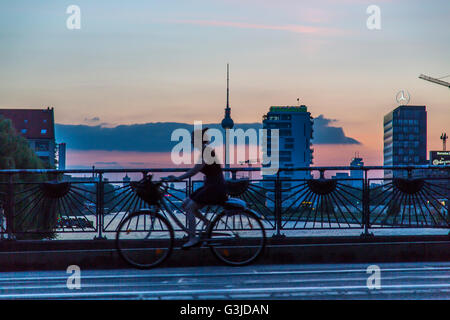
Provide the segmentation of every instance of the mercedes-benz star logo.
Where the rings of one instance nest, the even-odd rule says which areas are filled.
[[[408,91],[406,90],[400,90],[396,95],[396,99],[397,103],[404,105],[406,105],[409,103],[410,99],[410,95]]]

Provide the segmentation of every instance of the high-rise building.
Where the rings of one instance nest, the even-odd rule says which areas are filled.
[[[360,168],[364,166],[363,158],[359,157],[360,156],[355,156],[351,161],[350,163],[350,167],[355,169],[351,170],[350,171],[350,177],[353,179],[363,179],[363,177],[364,175],[362,170],[356,169],[359,168]]]
[[[272,106],[267,114],[263,116],[263,129],[268,129],[267,148],[268,154],[271,154],[271,148],[270,129],[279,129],[279,168],[308,167],[312,164],[313,156],[313,150],[311,146],[311,140],[313,136],[313,119],[304,104],[300,106]],[[312,176],[309,171],[281,171],[280,176],[283,180],[300,179],[308,179]],[[269,176],[264,176],[264,179],[272,179],[275,177]],[[288,188],[291,184],[287,182],[282,184]]]
[[[66,143],[59,143],[58,146],[58,169],[61,170],[65,170],[66,168]]]
[[[350,172],[337,172],[330,178],[340,180],[339,183],[350,186],[350,187],[362,189],[363,185],[364,174],[363,170],[359,169],[364,166],[363,158],[356,156],[351,160],[350,165]]]
[[[353,187],[362,189],[363,184],[364,174],[363,170],[357,168],[362,168],[364,165],[363,158],[359,157],[360,156],[356,156],[351,160],[350,165],[350,167],[353,168],[350,172],[350,178],[356,180],[351,180],[351,181],[350,185]]]
[[[56,150],[54,121],[54,112],[53,108],[48,108],[46,109],[0,109],[0,116],[2,116],[6,119],[10,119],[15,130],[27,140],[32,150],[36,153],[39,158],[53,167],[55,164]]]
[[[391,166],[416,165],[422,165],[427,163],[426,157],[427,143],[427,115],[426,106],[399,106],[384,117],[384,166]],[[385,178],[392,178],[398,174],[404,175],[399,171],[385,170]]]

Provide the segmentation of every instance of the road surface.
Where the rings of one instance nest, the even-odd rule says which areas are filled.
[[[81,270],[80,285],[82,289],[68,289],[67,280],[70,275],[64,270],[55,271],[11,272],[0,273],[0,299],[216,299],[450,299],[450,262],[419,263],[380,263],[380,289],[369,290],[367,286],[368,273],[367,268],[370,264],[263,265],[253,265],[239,268],[215,266],[210,267],[164,268],[143,271],[131,269],[111,270]],[[72,278],[71,285],[77,284]]]

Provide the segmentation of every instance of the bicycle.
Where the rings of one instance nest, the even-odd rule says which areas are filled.
[[[151,207],[130,214],[119,224],[116,235],[116,244],[118,252],[124,260],[135,268],[146,269],[155,267],[163,263],[172,253],[175,243],[175,233],[188,234],[188,230],[175,214],[164,198],[169,187],[166,181],[153,182],[150,175],[138,182],[134,182],[131,188]],[[214,217],[207,226],[204,226],[199,245],[205,245],[209,247],[216,258],[227,265],[238,266],[249,264],[257,259],[262,253],[266,244],[266,233],[259,214],[248,208],[244,200],[229,197],[224,203],[218,204],[223,210]],[[181,228],[175,232],[171,222],[172,221]]]

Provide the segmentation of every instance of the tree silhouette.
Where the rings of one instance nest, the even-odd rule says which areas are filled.
[[[34,152],[30,147],[26,139],[18,134],[12,125],[11,121],[0,116],[0,169],[43,169],[48,167]],[[44,232],[29,236],[17,235],[18,238],[43,238],[52,237],[52,231],[57,217],[50,217],[45,213],[33,219],[22,219],[20,215],[14,216],[14,231],[18,233],[30,230],[41,230]],[[22,183],[33,182],[38,182],[47,180],[46,174],[16,174],[12,176],[13,178],[13,193],[18,194],[27,187]],[[4,175],[0,175],[0,194],[6,195],[8,186],[6,184],[9,180],[9,176]],[[18,213],[23,205],[19,203],[14,205],[14,211]],[[6,198],[0,200],[5,203]]]
[[[42,169],[46,167],[42,160],[39,158],[29,146],[26,139],[17,134],[17,133],[13,127],[11,121],[0,116],[0,169]]]

